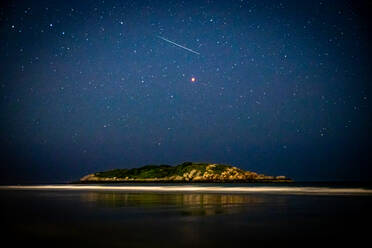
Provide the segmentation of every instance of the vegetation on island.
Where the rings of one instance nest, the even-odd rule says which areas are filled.
[[[185,162],[175,166],[167,165],[147,165],[139,168],[123,169],[117,169],[90,174],[80,179],[80,182],[84,183],[95,182],[290,182],[291,180],[284,176],[268,176],[254,172],[246,171],[230,165],[206,163]]]

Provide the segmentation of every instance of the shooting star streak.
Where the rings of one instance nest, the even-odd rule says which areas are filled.
[[[159,36],[156,36],[159,38],[165,41],[177,46],[186,50],[195,54],[199,55],[201,54],[195,51],[193,51],[193,50],[178,44],[163,37]]]

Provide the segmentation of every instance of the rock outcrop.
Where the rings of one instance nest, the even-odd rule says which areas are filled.
[[[81,183],[120,182],[291,182],[292,180],[284,176],[268,176],[254,172],[243,170],[233,166],[220,164],[186,162],[176,166],[162,165],[149,165],[138,168],[128,169],[118,169],[86,175],[80,179]]]

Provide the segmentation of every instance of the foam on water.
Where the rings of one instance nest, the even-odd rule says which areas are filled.
[[[135,192],[182,192],[219,193],[257,193],[280,194],[314,194],[337,195],[372,195],[372,189],[358,188],[342,188],[320,187],[299,187],[295,186],[291,187],[287,186],[252,186],[240,187],[218,186],[194,186],[190,185],[174,186],[137,186],[119,185],[115,186],[109,185],[31,185],[24,186],[18,185],[14,186],[0,186],[0,190],[69,190],[92,191],[112,191]]]

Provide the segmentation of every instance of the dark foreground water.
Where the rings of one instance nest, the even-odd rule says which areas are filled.
[[[343,244],[357,245],[366,242],[371,243],[372,192],[369,188],[319,185],[315,188],[301,185],[301,187],[290,186],[294,190],[282,189],[276,185],[264,185],[256,190],[245,192],[221,192],[218,188],[212,192],[180,190],[171,192],[155,190],[145,191],[99,187],[95,188],[55,188],[51,187],[39,188],[0,188],[1,210],[2,242],[11,241],[12,247],[26,246],[73,247],[241,247],[275,245],[297,247],[308,245],[323,246],[325,242],[333,246]],[[253,188],[248,185],[238,185],[242,188]]]

